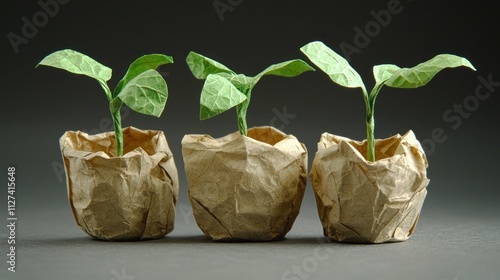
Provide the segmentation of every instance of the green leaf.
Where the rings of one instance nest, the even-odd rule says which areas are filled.
[[[244,92],[246,90],[253,87],[254,83],[254,78],[246,76],[242,74],[234,75],[236,74],[218,73],[217,75],[226,79],[234,85],[240,92]]]
[[[263,71],[254,77],[257,79],[265,75],[273,75],[287,77],[294,77],[308,71],[315,71],[315,69],[310,66],[304,61],[299,59],[294,59],[296,60],[292,60],[272,65],[268,67]]]
[[[377,65],[373,67],[373,72],[376,83],[377,84],[381,84],[385,83],[388,79],[392,77],[395,72],[401,69],[401,68],[395,65],[391,64],[384,64],[382,65]]]
[[[112,70],[96,61],[88,56],[73,50],[66,49],[64,50],[57,51],[45,57],[38,65],[42,65],[49,66],[65,70],[72,73],[77,74],[85,75],[98,80],[99,81],[107,81],[111,78],[112,74]]]
[[[386,81],[392,77],[395,72],[401,69],[401,68],[395,65],[391,64],[385,64],[381,65],[377,65],[373,67],[373,73],[376,83],[369,96],[370,105],[369,110],[373,112],[374,108],[375,101],[381,89]]]
[[[130,108],[137,112],[158,117],[161,115],[168,97],[168,90],[167,85],[164,79],[157,71],[150,69],[138,75],[126,84],[116,98],[120,99]]]
[[[474,66],[466,59],[459,56],[448,54],[440,54],[429,60],[411,68],[404,68],[397,71],[385,82],[385,85],[396,88],[417,88],[426,85],[437,73],[446,68],[454,68],[464,66],[475,70]]]
[[[206,79],[209,74],[214,74],[222,72],[226,73],[235,74],[235,73],[224,65],[216,61],[206,57],[202,55],[191,51],[188,55],[186,59],[187,64],[194,76],[198,79]]]
[[[152,69],[156,69],[160,66],[174,62],[172,57],[161,54],[148,54],[150,55],[145,55],[135,60],[129,67],[127,72],[118,84],[114,91],[114,96],[118,95],[122,89],[124,85],[137,76],[142,73],[148,70]]]
[[[332,50],[323,43],[318,41],[307,44],[300,49],[314,64],[328,75],[332,81],[342,86],[350,88],[365,88],[364,84],[360,76],[349,64],[344,58]]]
[[[225,78],[217,74],[209,74],[203,87],[200,99],[200,119],[202,120],[207,119],[226,111],[231,108],[245,101],[248,98],[241,92],[230,82]]]

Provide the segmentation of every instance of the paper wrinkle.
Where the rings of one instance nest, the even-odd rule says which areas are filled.
[[[114,132],[109,132],[92,135],[78,131],[68,131],[59,139],[67,178],[68,198],[77,224],[88,234],[94,238],[117,241],[122,240],[135,240],[161,238],[173,230],[175,214],[175,208],[178,196],[179,183],[177,169],[171,152],[164,134],[160,131],[140,130],[133,127],[123,128],[124,152],[123,157],[116,157],[114,138]]]
[[[182,149],[188,185],[188,194],[197,224],[203,232],[214,240],[223,241],[269,241],[283,238],[291,228],[298,214],[306,186],[307,172],[307,149],[292,135],[287,135],[271,126],[250,128],[246,137],[237,132],[219,138],[214,138],[208,135],[185,135],[182,141]]]
[[[404,136],[396,135],[386,139],[376,140],[376,162],[370,162],[365,159],[367,145],[366,140],[361,142],[327,133],[322,135],[318,144],[318,150],[313,161],[310,175],[317,203],[318,212],[324,231],[324,236],[340,241],[363,243],[376,243],[402,241],[407,240],[412,234],[419,217],[420,211],[427,193],[426,188],[429,182],[426,176],[426,170],[428,163],[423,150],[411,129]]]

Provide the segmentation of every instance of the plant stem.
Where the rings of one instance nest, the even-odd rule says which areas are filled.
[[[367,133],[367,160],[373,162],[375,161],[375,142],[374,131],[375,127],[374,114],[373,108],[371,108],[370,112],[371,113],[367,115],[366,125]]]
[[[374,130],[375,126],[374,113],[374,99],[372,99],[373,91],[369,96],[365,86],[361,86],[366,107],[366,120],[367,142],[367,149],[366,160],[374,162],[375,160],[375,143]]]
[[[121,116],[120,109],[122,105],[122,101],[118,98],[115,97],[111,91],[105,81],[98,80],[104,90],[109,103],[111,115],[112,115],[113,122],[115,134],[116,152],[116,156],[121,157],[123,154],[123,135],[121,121]]]
[[[121,157],[123,154],[123,136],[121,120],[121,116],[120,109],[122,105],[122,101],[118,98],[115,97],[105,82],[100,82],[106,93],[109,102],[111,115],[112,115],[113,122],[115,134],[116,152],[116,156]]]
[[[116,152],[117,157],[123,156],[123,135],[121,121],[121,114],[119,109],[114,112],[112,110],[112,116],[115,134]]]
[[[241,92],[244,93],[247,98],[245,101],[238,105],[236,107],[238,122],[239,131],[241,135],[247,136],[247,129],[248,131],[247,125],[246,116],[249,104],[250,104],[251,93],[251,89],[247,89]]]

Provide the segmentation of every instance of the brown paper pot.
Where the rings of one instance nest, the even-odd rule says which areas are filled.
[[[224,137],[215,139],[207,135],[187,135],[182,139],[183,154],[188,184],[188,194],[197,224],[203,232],[214,240],[235,241],[268,241],[282,239],[290,229],[298,214],[304,193],[307,177],[307,150],[294,136],[286,134],[272,127],[256,127],[248,130],[248,136],[243,136],[238,132],[230,134]]]
[[[141,130],[131,127],[123,129],[124,149],[124,156],[116,158],[114,132],[91,135],[82,132],[68,131],[59,139],[66,172],[69,201],[77,224],[88,234],[93,237],[106,240],[134,240],[160,238],[173,230],[175,213],[175,207],[178,195],[178,176],[173,157],[163,132],[159,131]]]
[[[413,233],[427,192],[426,187],[429,182],[426,176],[427,161],[423,149],[411,130],[403,136],[398,135],[382,140],[376,140],[376,162],[366,162],[365,157],[367,145],[366,141],[359,142],[346,138],[325,133],[321,137],[310,175],[316,198],[319,215],[324,231],[324,236],[340,241],[362,243],[376,243],[400,241],[407,240]]]

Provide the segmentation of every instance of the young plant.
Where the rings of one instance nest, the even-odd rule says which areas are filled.
[[[375,122],[374,115],[376,98],[384,85],[395,88],[417,88],[426,85],[437,73],[446,68],[454,68],[462,66],[468,67],[475,70],[474,66],[465,58],[449,54],[440,54],[427,61],[410,68],[401,68],[392,64],[377,65],[373,67],[373,72],[375,80],[375,85],[369,94],[360,76],[349,64],[345,59],[321,42],[316,41],[303,46],[301,50],[315,65],[328,75],[333,82],[345,87],[352,88],[361,88],[366,106],[366,118],[367,140],[368,147],[366,157],[368,161],[375,162],[375,139],[374,134]]]
[[[142,56],[133,62],[124,76],[112,92],[108,86],[107,81],[111,79],[112,73],[111,69],[99,63],[93,59],[83,54],[69,49],[54,52],[43,59],[37,66],[42,65],[62,69],[75,74],[79,74],[88,76],[97,80],[103,89],[109,102],[109,106],[113,121],[114,126],[117,156],[123,156],[123,139],[120,110],[124,102],[132,110],[144,114],[159,117],[164,109],[168,96],[168,90],[166,82],[163,78],[155,69],[163,64],[173,63],[173,57],[160,54],[153,54]]]
[[[292,60],[272,65],[253,77],[246,76],[242,74],[238,74],[222,64],[216,61],[194,52],[190,52],[186,59],[188,65],[194,76],[199,79],[206,79],[202,91],[200,99],[200,119],[202,120],[210,118],[226,111],[231,108],[236,106],[239,131],[242,135],[247,135],[247,125],[246,116],[251,97],[251,92],[259,80],[266,75],[273,75],[287,77],[294,77],[308,71],[314,71],[314,69],[305,62],[299,59]]]

